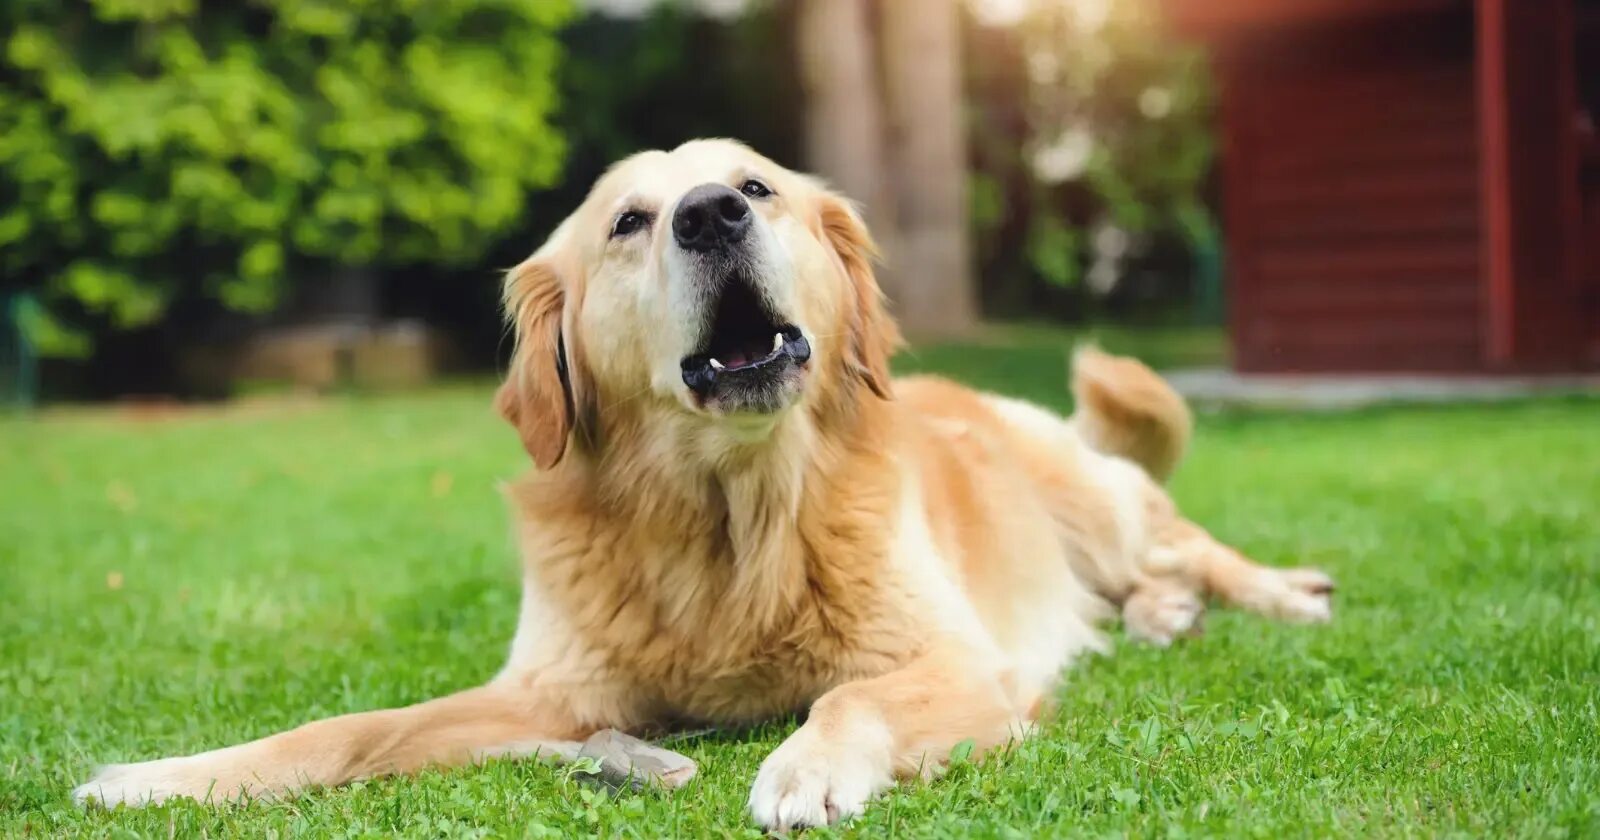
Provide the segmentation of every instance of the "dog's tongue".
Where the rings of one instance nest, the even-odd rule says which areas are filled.
[[[770,351],[766,346],[764,341],[758,340],[741,341],[735,346],[729,346],[717,351],[712,359],[713,367],[720,365],[723,369],[734,370],[755,365],[776,354],[782,345],[781,334],[775,334]]]

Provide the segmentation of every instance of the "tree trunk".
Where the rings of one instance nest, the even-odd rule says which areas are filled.
[[[977,296],[972,274],[966,182],[967,168],[960,54],[960,23],[956,0],[882,0],[882,49],[889,130],[888,159],[899,222],[898,252],[890,256],[901,279],[897,303],[898,318],[910,334],[921,337],[959,334],[972,328],[977,320]]]
[[[833,186],[860,204],[867,222],[889,262],[879,273],[879,281],[892,302],[900,298],[899,276],[894,262],[900,248],[890,175],[885,159],[884,109],[879,92],[870,16],[865,0],[799,0],[797,7],[797,41],[801,79],[806,99],[805,146],[808,168],[829,180]]]

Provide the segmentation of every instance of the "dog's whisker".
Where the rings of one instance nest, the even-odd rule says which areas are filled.
[[[617,409],[629,403],[650,391],[652,387],[648,385],[601,408],[600,413],[600,417],[605,417]]]

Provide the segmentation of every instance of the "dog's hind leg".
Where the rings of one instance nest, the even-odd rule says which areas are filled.
[[[1167,647],[1179,636],[1196,635],[1200,632],[1205,606],[1196,586],[1178,578],[1170,577],[1143,578],[1122,602],[1122,614],[1125,627],[1130,636],[1160,647]]]
[[[596,729],[578,724],[560,703],[533,693],[497,683],[407,707],[350,714],[322,720],[251,742],[193,755],[101,768],[94,778],[73,791],[78,802],[141,805],[178,797],[209,801],[228,801],[291,794],[306,787],[334,785],[377,776],[414,772],[426,766],[467,764],[495,757],[561,752]]]
[[[1331,619],[1334,581],[1322,571],[1308,568],[1275,568],[1257,564],[1213,537],[1202,528],[1186,520],[1177,519],[1160,531],[1147,559],[1146,571],[1157,578],[1174,577],[1225,603],[1276,619],[1303,623],[1324,622]]]

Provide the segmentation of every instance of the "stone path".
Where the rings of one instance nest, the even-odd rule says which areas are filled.
[[[1600,374],[1515,376],[1243,374],[1220,368],[1162,371],[1165,376],[1181,394],[1200,407],[1265,407],[1310,410],[1337,410],[1383,404],[1505,401],[1529,397],[1579,394],[1600,397]]]

